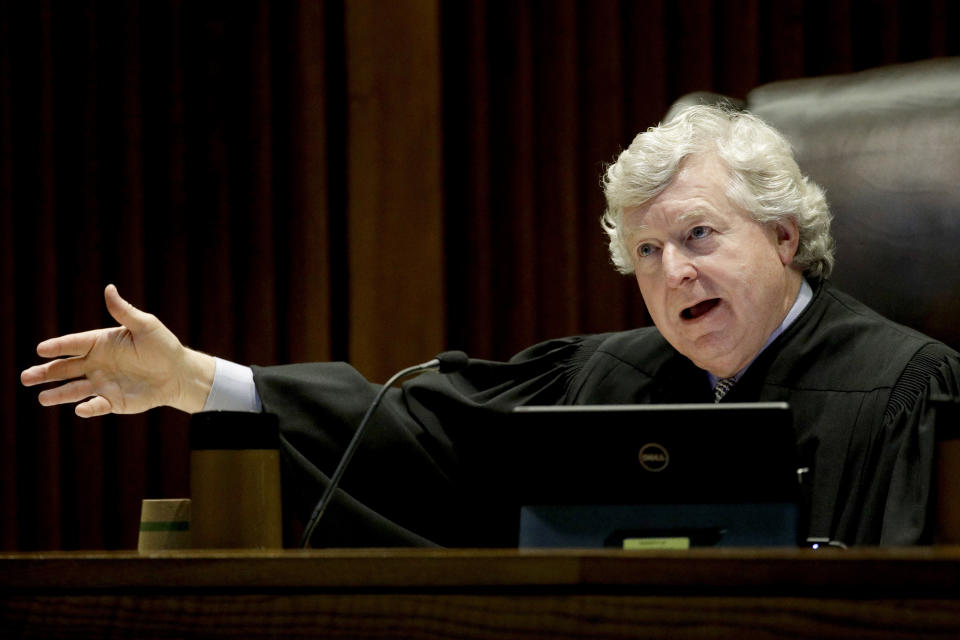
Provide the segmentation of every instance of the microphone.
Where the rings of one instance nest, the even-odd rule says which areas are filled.
[[[399,379],[423,371],[434,369],[443,374],[453,373],[465,367],[468,362],[468,357],[463,351],[447,351],[439,354],[432,360],[403,369],[395,374],[382,386],[365,414],[341,458],[328,484],[316,506],[306,526],[300,541],[301,548],[308,548],[312,535],[333,497],[344,473],[359,445],[371,416],[379,405],[387,390]]]
[[[418,365],[418,368],[436,362],[435,366],[438,370],[438,372],[444,374],[457,372],[466,366],[468,362],[468,355],[462,351],[444,351],[439,354],[431,361],[422,365]]]

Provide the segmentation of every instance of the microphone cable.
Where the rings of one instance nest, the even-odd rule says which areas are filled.
[[[413,374],[431,369],[435,369],[444,374],[456,372],[465,367],[469,359],[463,351],[448,351],[439,354],[432,360],[403,369],[392,376],[380,389],[362,419],[331,477],[306,526],[300,541],[301,548],[309,548],[310,540],[319,522],[333,498],[343,475],[358,447],[366,429],[370,418],[381,402],[386,392],[399,379]]]

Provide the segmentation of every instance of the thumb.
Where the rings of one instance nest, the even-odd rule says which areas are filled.
[[[119,323],[128,329],[134,332],[142,328],[146,325],[149,315],[138,309],[121,297],[115,285],[109,283],[104,292],[104,296],[107,309],[111,316]]]

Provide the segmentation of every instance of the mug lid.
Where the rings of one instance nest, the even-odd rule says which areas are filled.
[[[279,435],[278,420],[275,414],[265,413],[226,411],[209,411],[193,414],[190,420],[189,435],[191,450],[202,450],[279,449]]]

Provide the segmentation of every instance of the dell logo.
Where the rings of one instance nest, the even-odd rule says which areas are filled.
[[[666,448],[659,444],[655,443],[649,443],[640,448],[638,457],[641,465],[645,470],[652,472],[658,472],[663,470],[669,465],[669,454]]]

